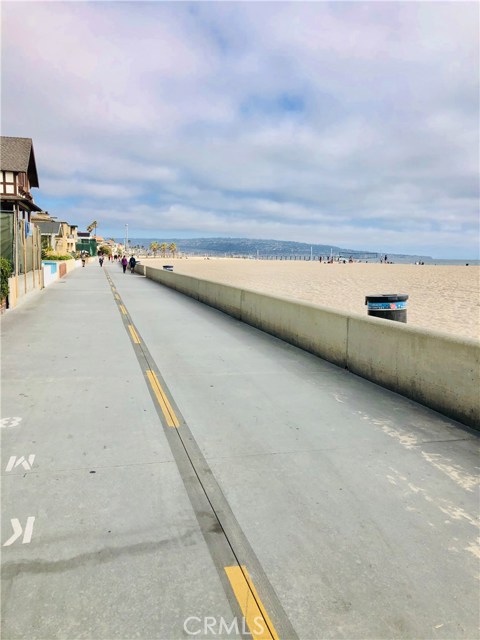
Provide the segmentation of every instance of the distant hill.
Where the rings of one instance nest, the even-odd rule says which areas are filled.
[[[333,245],[303,243],[294,241],[270,240],[243,238],[195,238],[187,239],[173,238],[167,239],[166,238],[130,238],[129,247],[140,247],[149,248],[152,241],[164,242],[168,244],[175,243],[179,253],[185,253],[189,255],[208,256],[237,257],[292,257],[296,256],[300,258],[313,256],[317,258],[321,256],[325,257],[330,255],[365,260],[376,261],[382,254],[374,252],[354,250]],[[388,258],[396,262],[410,262],[429,258],[426,256],[419,256],[392,254]],[[117,242],[123,242],[123,238],[117,238]]]
[[[375,258],[378,254],[369,252],[344,249],[334,245],[310,244],[291,241],[253,239],[245,238],[203,238],[181,239],[132,238],[129,242],[130,246],[139,246],[148,248],[151,242],[156,240],[160,243],[175,243],[179,252],[186,253],[190,255],[230,256],[296,256],[324,256],[335,255],[360,257],[361,256]],[[122,243],[122,238],[116,240]]]

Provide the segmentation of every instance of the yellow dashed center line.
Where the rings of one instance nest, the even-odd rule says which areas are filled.
[[[229,580],[251,634],[255,640],[279,640],[278,636],[268,615],[262,602],[261,601],[245,566],[236,566],[225,567],[225,571]]]
[[[258,640],[279,640],[278,635],[261,601],[245,566],[234,565],[224,568],[235,596],[238,602],[253,639]],[[177,428],[181,425],[154,371],[146,370],[147,377],[167,423],[169,427]],[[133,325],[129,323],[128,328],[132,339],[135,344],[140,344],[140,339]],[[121,303],[119,307],[123,315],[128,315],[125,306]],[[121,299],[113,285],[112,290],[117,300]]]
[[[128,325],[128,326],[133,342],[137,344],[140,344],[140,340],[138,335],[133,325]]]
[[[164,415],[168,426],[178,428],[180,425],[175,413],[157,378],[156,374],[150,370],[146,370],[146,374],[157,399]]]

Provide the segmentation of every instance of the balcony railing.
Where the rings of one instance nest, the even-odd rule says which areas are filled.
[[[18,187],[18,191],[20,195],[33,202],[33,198],[30,192],[26,190],[23,186],[19,185]]]

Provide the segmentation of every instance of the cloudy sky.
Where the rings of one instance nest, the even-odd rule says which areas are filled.
[[[32,3],[2,2],[2,134],[33,138],[40,184],[33,197],[53,215],[84,227],[96,218],[101,235],[122,237],[127,223],[131,237],[169,238],[219,236],[285,239],[339,245],[347,248],[473,259],[478,254],[479,140],[479,4],[458,2],[291,2],[38,2]]]

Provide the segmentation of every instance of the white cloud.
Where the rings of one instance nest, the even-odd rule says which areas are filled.
[[[21,13],[16,3],[3,3],[3,134],[33,137],[41,186],[36,200],[61,204],[60,218],[68,211],[86,225],[94,209],[111,235],[127,222],[136,228],[210,235],[217,233],[327,242],[358,248],[417,252],[423,249],[473,254],[478,242],[478,102],[478,5],[461,3],[141,3],[85,3],[33,3]]]

